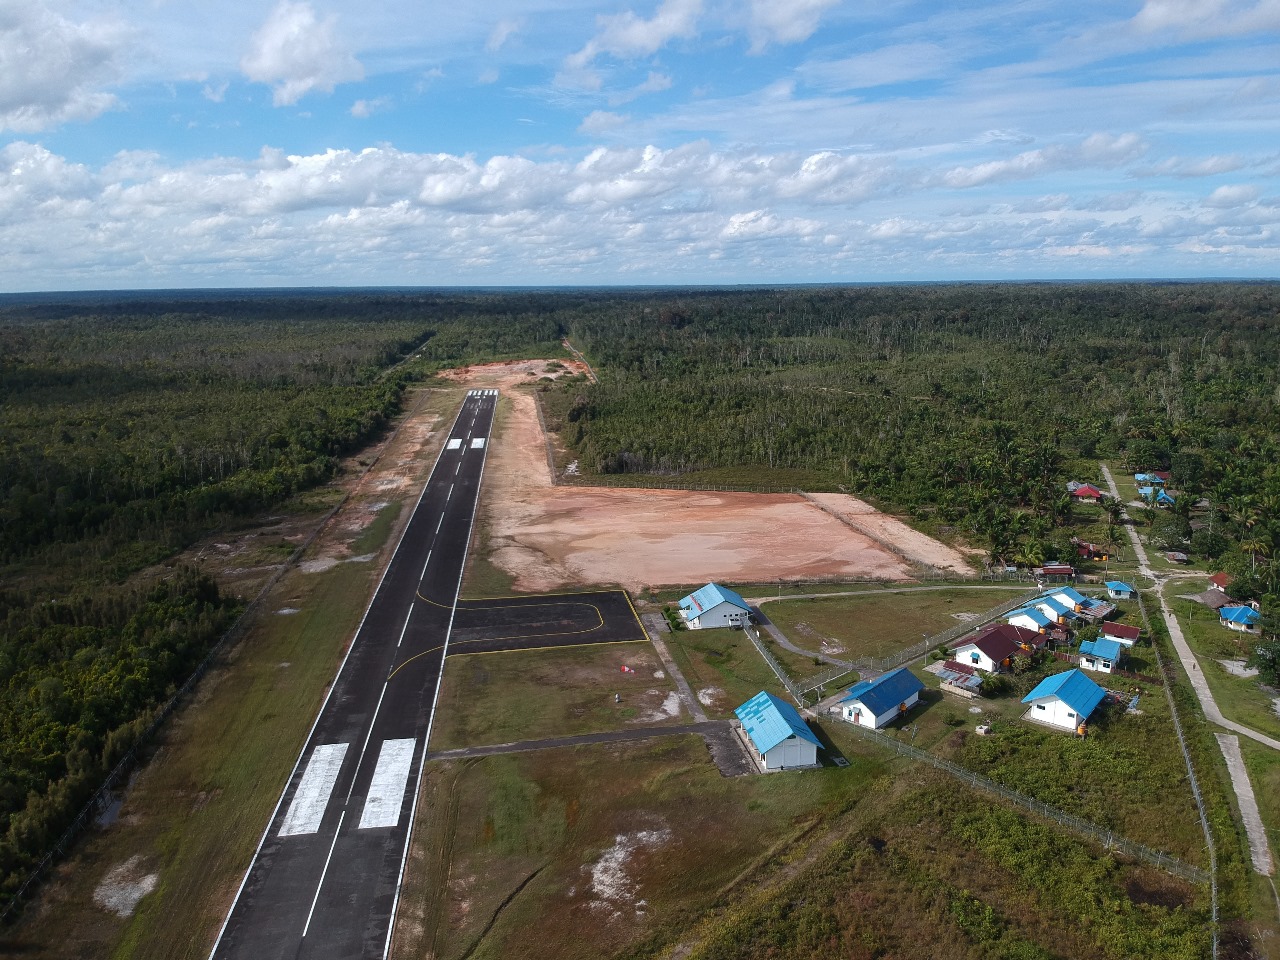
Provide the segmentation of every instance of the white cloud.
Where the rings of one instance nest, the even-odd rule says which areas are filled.
[[[205,99],[215,103],[222,103],[229,88],[229,81],[224,81],[218,84],[207,83],[202,86],[201,94]]]
[[[599,135],[619,128],[627,123],[629,117],[606,111],[596,110],[587,115],[578,127],[578,132],[591,136]]]
[[[798,71],[803,79],[812,86],[831,91],[853,90],[947,76],[954,68],[955,50],[929,41],[888,46],[861,55],[837,60],[813,61],[803,64]]]
[[[1077,145],[1057,145],[1021,153],[1011,159],[990,161],[967,167],[957,167],[944,174],[943,179],[947,186],[962,188],[1029,178],[1053,171],[1094,167],[1114,167],[1132,160],[1146,151],[1147,146],[1137,134],[1127,133],[1122,135],[1094,134]]]
[[[369,117],[376,113],[385,111],[391,106],[391,100],[387,96],[373,99],[360,99],[354,102],[350,110],[350,115],[357,118],[364,119]]]
[[[1260,190],[1254,185],[1241,184],[1243,185],[1227,185],[1216,188],[1204,202],[1205,206],[1220,208],[1233,208],[1243,206],[1253,202],[1260,196]]]
[[[806,40],[817,30],[822,14],[837,4],[840,0],[751,0],[749,33],[751,40],[751,52],[756,53],[760,52],[771,43],[792,44]]]
[[[1214,155],[1198,159],[1185,158],[1176,156],[1167,158],[1148,167],[1134,171],[1137,176],[1169,176],[1181,178],[1193,178],[1211,176],[1232,172],[1243,168],[1249,164],[1245,159],[1237,155]]]
[[[363,67],[336,37],[336,17],[331,16],[319,21],[310,3],[282,0],[250,40],[250,49],[240,61],[241,69],[250,80],[270,84],[273,88],[273,101],[276,106],[292,105],[312,90],[330,94],[337,84],[362,79],[364,75]]]
[[[631,11],[597,18],[598,31],[581,50],[569,56],[565,62],[567,68],[573,72],[587,67],[598,57],[605,54],[622,59],[629,59],[652,55],[672,40],[691,37],[696,34],[698,20],[703,10],[702,0],[663,0],[651,19],[643,19]]]
[[[674,83],[669,75],[650,71],[646,80],[628,90],[611,94],[608,99],[611,106],[616,106],[627,103],[650,93],[660,92],[670,89]]]
[[[1263,32],[1280,28],[1280,2],[1276,0],[1147,0],[1131,22],[1141,32],[1171,31],[1199,41],[1213,37]]]
[[[5,3],[0,9],[0,129],[34,133],[66,122],[89,120],[118,105],[116,97],[100,89],[121,77],[127,33],[119,24],[107,21],[74,23],[41,2],[27,4]]]
[[[490,52],[495,52],[501,49],[509,39],[523,28],[523,20],[514,18],[505,18],[497,22],[490,33],[485,45],[485,49]]]

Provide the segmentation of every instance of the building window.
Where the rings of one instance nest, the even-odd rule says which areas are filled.
[[[1043,711],[1046,710],[1046,705],[1042,704],[1036,704],[1036,709]]]

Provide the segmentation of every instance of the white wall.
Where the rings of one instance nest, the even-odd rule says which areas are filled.
[[[997,671],[998,665],[988,656],[971,643],[957,648],[953,651],[951,659],[963,664],[970,665],[989,673]],[[972,658],[975,653],[979,657],[976,661]]]
[[[1096,655],[1082,654],[1079,657],[1078,664],[1082,669],[1105,673],[1111,673],[1113,669],[1114,665],[1113,661],[1107,660]]]
[[[780,743],[764,754],[764,769],[771,770],[815,765],[817,763],[816,748],[812,743],[793,735]]]
[[[1012,625],[1022,627],[1037,632],[1041,631],[1041,626],[1029,617],[1025,615],[1017,616],[1006,621]]]
[[[842,716],[846,721],[872,729],[877,729],[889,722],[901,712],[896,704],[888,711],[878,716],[874,716],[860,701],[854,700],[843,705]],[[908,710],[919,701],[919,691],[911,694],[905,701]],[[859,714],[858,719],[854,719],[855,713]]]
[[[1081,721],[1071,709],[1062,701],[1056,697],[1050,697],[1041,699],[1033,703],[1028,711],[1028,715],[1041,722],[1048,723],[1061,728],[1074,731]],[[1045,709],[1039,709],[1042,704]]]
[[[726,627],[735,624],[745,624],[749,615],[748,612],[729,602],[723,602],[704,611],[693,618],[688,620],[688,624],[691,629]],[[688,612],[693,613],[695,608],[689,608]]]

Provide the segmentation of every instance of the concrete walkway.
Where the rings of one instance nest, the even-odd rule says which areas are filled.
[[[646,613],[641,616],[641,621],[650,640],[670,677],[675,681],[682,702],[697,722],[708,723],[708,718],[696,696],[666,646],[662,633],[666,626],[666,621],[660,614]]]
[[[1167,582],[1181,578],[1158,574],[1150,566],[1147,554],[1134,527],[1126,523],[1126,529],[1139,561],[1139,574],[1153,581],[1170,639],[1205,716],[1211,722],[1279,751],[1280,741],[1224,717],[1216,703],[1200,665],[1166,599],[1164,589]],[[1231,775],[1232,783],[1250,847],[1252,861],[1255,871],[1269,877],[1274,868],[1265,830],[1236,738],[1222,734],[1215,734]],[[1119,499],[1117,486],[1107,464],[1099,464],[1112,496]]]
[[[731,720],[716,720],[704,722],[671,726],[638,727],[631,729],[436,751],[428,753],[427,760],[452,760],[537,751],[586,745],[641,741],[673,736],[696,735],[701,736],[722,776],[735,777],[756,772],[755,765],[744,750]]]
[[[1270,876],[1273,872],[1274,865],[1266,836],[1266,830],[1261,818],[1255,795],[1246,768],[1237,736],[1217,732],[1215,736],[1224,755],[1233,785],[1239,799],[1242,818],[1245,825],[1253,868],[1257,873]]]

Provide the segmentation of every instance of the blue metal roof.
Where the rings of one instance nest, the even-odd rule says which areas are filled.
[[[1078,714],[1080,719],[1086,719],[1105,696],[1105,690],[1077,668],[1067,672],[1048,677],[1035,687],[1021,702],[1030,703],[1041,698],[1054,696],[1061,700]]]
[[[753,743],[762,754],[794,735],[821,748],[820,742],[794,707],[766,692],[762,691],[734,711]]]
[[[1114,661],[1119,660],[1124,646],[1114,639],[1106,638],[1101,638],[1094,641],[1083,641],[1080,646],[1080,654],[1092,654],[1103,659]]]
[[[895,708],[911,695],[924,689],[924,684],[906,668],[902,667],[869,681],[864,681],[850,688],[847,694],[840,702],[859,701],[877,717]]]
[[[709,610],[722,603],[727,602],[749,612],[749,606],[740,595],[729,589],[714,583],[710,583],[679,601],[681,608],[693,611],[692,616],[697,617],[704,611]]]
[[[1059,589],[1055,589],[1047,592],[1045,596],[1067,596],[1074,604],[1083,604],[1089,599],[1070,586],[1065,586]]]
[[[1134,475],[1136,481],[1140,483],[1146,483],[1156,485],[1163,485],[1165,481],[1155,474],[1142,473],[1138,473]]]
[[[1108,581],[1104,584],[1108,589],[1114,592],[1121,592],[1136,593],[1136,589],[1132,586],[1120,581]]]
[[[1021,616],[1027,616],[1040,626],[1049,626],[1052,622],[1047,616],[1037,609],[1028,607],[1024,607],[1010,612],[1004,616],[1007,622]]]
[[[1052,596],[1046,595],[1033,601],[1034,605],[1038,606],[1042,605],[1046,606],[1058,616],[1062,616],[1073,613],[1074,609],[1066,606]]]
[[[1221,618],[1230,622],[1251,625],[1258,623],[1260,619],[1259,613],[1250,607],[1243,606],[1222,607],[1219,612]]]

